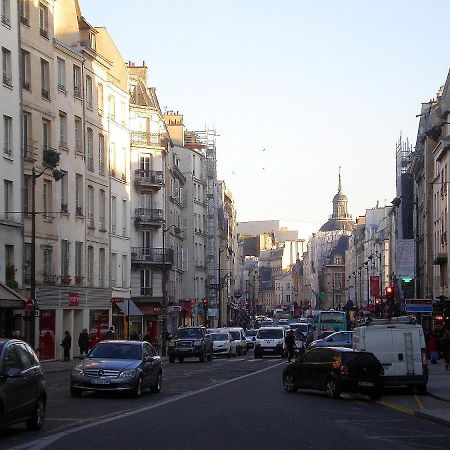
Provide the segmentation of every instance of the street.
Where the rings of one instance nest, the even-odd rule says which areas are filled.
[[[450,429],[410,415],[408,403],[417,398],[400,390],[388,392],[378,404],[356,395],[343,395],[341,400],[329,400],[321,393],[303,391],[293,394],[285,393],[281,383],[281,372],[285,362],[276,358],[256,360],[250,355],[233,359],[214,359],[210,364],[189,360],[182,364],[164,364],[164,382],[161,394],[147,394],[137,401],[123,395],[101,394],[88,394],[80,398],[71,398],[68,389],[68,372],[52,373],[46,376],[49,397],[46,423],[42,432],[26,432],[22,424],[3,430],[0,448],[103,449],[145,448],[166,449],[234,449],[256,447],[263,449],[286,448],[361,448],[376,449],[387,448],[450,448]],[[431,402],[431,398],[422,395],[422,402]]]

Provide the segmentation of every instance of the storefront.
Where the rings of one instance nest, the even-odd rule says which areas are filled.
[[[0,283],[0,337],[25,337],[24,323],[23,319],[25,314],[25,299],[8,287],[2,283]]]
[[[150,336],[150,342],[156,349],[160,343],[162,319],[162,308],[160,303],[150,304],[139,304],[139,307],[142,312],[144,316],[144,335],[148,333]],[[168,319],[168,323],[170,322]]]
[[[116,337],[122,339],[126,339],[130,336],[130,339],[141,339],[143,336],[143,313],[131,299],[117,298],[113,298],[113,324],[115,331]],[[129,328],[129,334],[127,333]]]

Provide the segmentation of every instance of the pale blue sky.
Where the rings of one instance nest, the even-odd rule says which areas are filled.
[[[420,103],[434,97],[440,85],[444,83],[449,67],[448,57],[450,0],[400,0],[375,1],[363,0],[222,0],[80,0],[83,15],[95,26],[106,26],[126,60],[137,62],[146,61],[150,71],[150,84],[156,87],[161,107],[183,112],[188,129],[203,129],[205,124],[215,125],[220,135],[218,139],[218,172],[234,195],[239,220],[281,219],[307,222],[324,223],[331,212],[331,201],[337,189],[338,165],[342,166],[343,188],[349,200],[349,211],[355,217],[362,214],[379,200],[381,205],[395,197],[395,143],[401,132],[415,143],[416,129]]]

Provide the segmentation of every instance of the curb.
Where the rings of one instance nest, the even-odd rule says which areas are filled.
[[[444,402],[450,403],[450,399],[449,398],[445,398],[433,392],[430,392],[428,389],[427,391],[427,395],[429,395],[429,396]]]
[[[450,420],[445,419],[425,412],[417,410],[414,410],[414,415],[420,418],[425,419],[431,421],[435,423],[438,423],[445,426],[450,427]]]

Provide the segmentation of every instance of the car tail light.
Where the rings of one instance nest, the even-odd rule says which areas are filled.
[[[346,365],[342,365],[340,368],[340,373],[343,375],[347,375],[349,374],[349,370],[347,366]]]
[[[426,348],[421,348],[422,368],[423,367],[424,369],[428,367],[428,363],[427,354]]]

